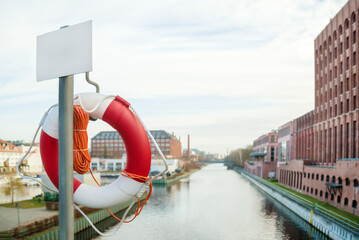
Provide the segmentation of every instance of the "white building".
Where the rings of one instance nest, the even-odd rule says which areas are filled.
[[[0,173],[15,173],[16,171],[16,165],[19,160],[20,160],[23,154],[22,150],[18,147],[6,141],[0,139]],[[26,162],[23,163],[26,164]]]
[[[41,156],[40,152],[40,148],[38,146],[34,146],[31,148],[31,152],[28,155],[25,161],[27,162],[28,167],[27,172],[35,173],[39,173],[44,172]],[[21,145],[20,147],[22,150],[23,151],[23,155],[28,151],[30,146]]]

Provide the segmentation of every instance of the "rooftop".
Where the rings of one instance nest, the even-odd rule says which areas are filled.
[[[117,131],[102,131],[100,132],[92,138],[92,140],[97,139],[122,139],[120,135]],[[162,139],[171,139],[172,137],[173,136],[169,133],[163,130],[150,130],[151,133],[154,138],[157,139],[161,138]],[[174,138],[178,139],[175,137],[174,137]]]

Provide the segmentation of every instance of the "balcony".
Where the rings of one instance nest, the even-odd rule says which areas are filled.
[[[356,65],[352,66],[352,73],[355,74],[356,74]]]
[[[355,21],[352,25],[352,31],[356,30],[356,23]]]
[[[337,63],[337,59],[338,58],[334,59],[334,64],[336,67]]]
[[[342,83],[343,79],[343,74],[340,74],[340,80]]]
[[[343,35],[340,35],[339,38],[340,42],[343,42]]]
[[[355,52],[356,50],[356,44],[355,42],[352,46],[352,52]]]
[[[343,60],[343,54],[340,54],[340,62],[344,61]]]
[[[349,78],[349,70],[350,69],[346,70],[346,78]]]
[[[349,49],[350,48],[346,49],[346,56],[349,56]]]
[[[330,81],[329,84],[329,88],[332,88],[332,81]]]
[[[335,40],[334,43],[334,47],[337,47],[337,40]]]
[[[345,30],[346,36],[349,36],[349,29],[347,29]]]
[[[338,83],[338,80],[335,76],[334,81],[335,85],[339,84]]]
[[[350,98],[349,97],[349,91],[348,91],[344,94],[346,94],[346,99]]]

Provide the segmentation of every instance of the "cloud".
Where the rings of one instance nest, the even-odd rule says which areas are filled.
[[[58,98],[58,80],[36,83],[35,78],[36,37],[67,24],[75,24],[93,18],[93,71],[91,78],[100,83],[102,93],[112,94],[116,93],[135,102],[151,128],[158,128],[176,132],[184,138],[188,132],[193,136],[193,144],[204,150],[226,152],[227,146],[231,149],[251,143],[253,139],[314,108],[314,65],[313,40],[347,1],[341,0],[314,1],[304,0],[287,1],[283,0],[269,1],[263,0],[187,1],[107,1],[83,0],[79,1],[2,1],[0,5],[0,43],[2,47],[0,57],[0,112],[7,117],[1,119],[2,126],[8,126],[0,130],[0,138],[13,139],[30,139],[32,126],[36,125],[44,110]],[[94,91],[93,87],[85,83],[83,74],[75,77],[75,92]],[[91,137],[102,129],[108,129],[106,124],[95,123],[90,128],[89,133]],[[27,113],[30,108],[33,112],[26,122],[19,120],[22,113]],[[168,105],[156,116],[156,105],[163,106],[164,101]],[[19,112],[14,118],[13,107]],[[19,124],[24,131],[17,132]],[[217,106],[209,111],[210,104]]]

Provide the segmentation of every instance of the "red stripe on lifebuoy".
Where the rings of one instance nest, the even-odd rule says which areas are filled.
[[[136,174],[142,176],[147,177],[149,173],[151,162],[151,150],[148,138],[146,132],[138,118],[134,114],[122,101],[113,100],[108,107],[103,116],[103,120],[109,124],[115,129],[116,129],[121,136],[125,144],[126,148],[127,158],[126,171],[130,173]]]
[[[40,151],[43,164],[46,172],[48,176],[57,189],[59,189],[59,169],[58,160],[59,162],[58,155],[58,139],[53,138],[43,131],[41,132],[40,141]],[[82,182],[75,178],[73,179],[74,187],[73,192],[75,192]]]

